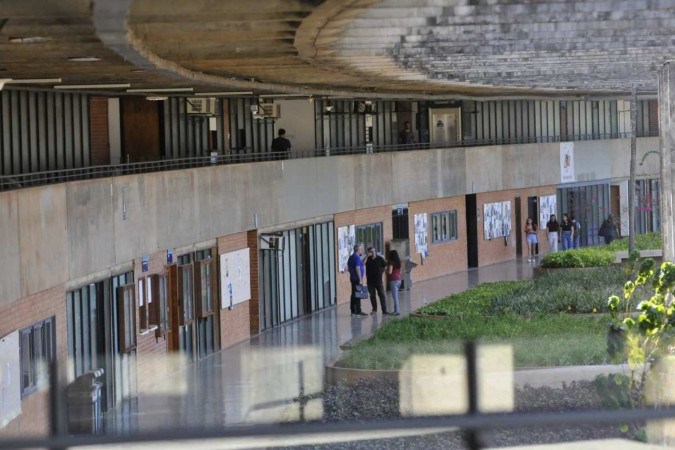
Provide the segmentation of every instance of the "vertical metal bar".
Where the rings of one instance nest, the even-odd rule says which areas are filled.
[[[474,341],[470,341],[465,344],[465,356],[467,364],[467,382],[469,415],[473,415],[478,414],[479,410],[478,401],[478,384],[477,357],[476,344]],[[479,431],[473,429],[469,429],[466,436],[467,446],[470,450],[478,450],[482,448],[482,444],[480,441]]]

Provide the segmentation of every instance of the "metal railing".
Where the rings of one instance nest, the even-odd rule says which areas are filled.
[[[468,139],[459,141],[387,145],[366,144],[361,146],[345,147],[333,147],[295,151],[294,149],[290,154],[270,152],[253,153],[245,149],[233,149],[227,154],[212,155],[174,159],[163,159],[151,161],[125,163],[101,166],[96,166],[0,176],[0,191],[73,181],[173,170],[229,164],[247,163],[334,156],[423,150],[445,148],[459,148],[483,146],[527,144],[593,140],[620,139],[629,138],[630,133],[605,134],[510,138],[472,140]]]

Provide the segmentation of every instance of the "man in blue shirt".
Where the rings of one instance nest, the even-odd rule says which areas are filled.
[[[363,285],[363,281],[365,273],[365,270],[361,256],[363,252],[363,246],[359,244],[354,246],[354,251],[348,261],[348,268],[350,276],[351,289],[350,308],[352,317],[364,317],[368,315],[361,311],[361,299],[356,297],[356,292],[357,286]]]

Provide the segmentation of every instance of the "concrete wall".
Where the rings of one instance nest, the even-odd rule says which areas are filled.
[[[559,143],[444,149],[253,163],[154,173],[76,182],[0,193],[0,256],[4,270],[0,271],[0,306],[67,281],[74,282],[86,276],[168,248],[175,248],[239,232],[344,212],[363,210],[371,207],[464,195],[468,192],[490,192],[559,184]],[[628,144],[625,140],[577,142],[575,149],[577,180],[593,173],[598,178],[627,178]],[[654,138],[639,139],[640,154],[652,149]],[[648,156],[643,171],[651,170],[657,158]]]

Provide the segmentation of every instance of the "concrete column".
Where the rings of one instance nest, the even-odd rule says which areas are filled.
[[[628,187],[629,228],[629,244],[628,248],[629,254],[635,249],[636,230],[635,223],[635,217],[636,213],[635,206],[635,186],[636,164],[636,147],[637,125],[637,103],[636,86],[633,84],[630,105],[631,133],[630,144],[630,175]]]
[[[673,220],[673,177],[675,170],[673,154],[675,150],[675,67],[672,62],[667,62],[659,72],[659,92],[658,96],[659,106],[660,153],[661,159],[661,193],[660,197],[661,219],[661,231],[663,254],[664,261],[675,261],[675,232]]]

